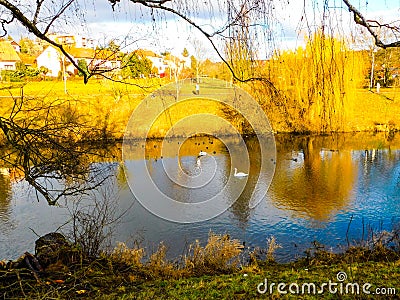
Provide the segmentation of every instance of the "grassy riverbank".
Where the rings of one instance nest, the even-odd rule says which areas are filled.
[[[400,261],[389,262],[383,260],[379,262],[361,262],[313,265],[302,263],[279,264],[271,263],[261,266],[246,267],[233,273],[196,276],[177,278],[146,278],[146,274],[127,269],[123,270],[114,269],[103,265],[107,261],[96,261],[89,265],[65,273],[59,272],[50,272],[38,282],[26,271],[14,271],[14,280],[9,280],[1,283],[1,297],[5,299],[135,299],[233,299],[286,298],[283,293],[278,292],[277,287],[279,283],[285,283],[284,292],[293,297],[303,299],[310,299],[321,298],[321,295],[314,295],[313,290],[301,292],[303,284],[315,284],[317,294],[324,287],[322,295],[324,299],[376,299],[377,293],[386,294],[387,298],[395,299],[400,291]],[[337,278],[339,272],[345,272],[347,276],[341,291],[339,280]],[[356,283],[359,287],[359,295],[349,287],[346,293],[346,285],[349,283]],[[329,291],[329,287],[324,285],[330,282],[338,284],[332,286],[332,292]],[[4,273],[0,271],[0,277],[5,277]],[[369,294],[363,293],[363,286]],[[268,287],[265,292],[265,279]],[[289,284],[294,284],[290,291]],[[300,291],[297,293],[297,285]]]
[[[89,128],[95,128],[103,131],[109,137],[119,139],[123,137],[129,119],[136,107],[152,92],[168,82],[164,79],[135,80],[129,85],[103,80],[93,80],[85,85],[79,80],[72,80],[67,82],[67,93],[64,92],[64,83],[55,81],[47,82],[29,82],[24,85],[17,83],[1,83],[0,95],[2,99],[2,105],[0,109],[0,115],[8,116],[16,99],[23,94],[27,109],[51,103],[55,111],[61,116],[67,116],[70,122],[80,122]],[[400,129],[400,100],[398,88],[382,88],[379,94],[365,89],[359,89],[355,91],[354,99],[346,109],[343,130],[348,132],[361,131],[387,131]],[[161,136],[167,132],[171,125],[185,116],[207,112],[213,114],[219,114],[222,118],[227,119],[222,112],[218,113],[220,107],[207,100],[197,99],[185,105],[178,105],[160,115],[157,121],[153,126],[153,136]],[[284,126],[286,115],[267,115],[275,132],[284,132],[289,129]],[[146,106],[151,112],[156,110],[157,101],[147,101]],[[201,91],[211,95],[213,91],[203,86]],[[22,117],[25,112],[21,111],[18,116]],[[203,127],[194,123],[195,128]]]
[[[110,253],[91,259],[84,257],[76,245],[67,252],[57,252],[57,261],[49,265],[41,272],[34,272],[26,268],[4,268],[0,272],[0,297],[6,299],[190,299],[250,299],[287,297],[284,292],[296,298],[313,299],[321,296],[317,295],[320,291],[325,299],[357,299],[376,298],[377,293],[384,294],[386,298],[396,297],[400,290],[400,256],[397,232],[377,234],[374,241],[350,247],[344,253],[336,254],[325,250],[323,246],[315,243],[302,259],[288,263],[276,263],[273,259],[273,253],[278,245],[270,238],[267,248],[246,252],[238,240],[232,240],[226,235],[222,236],[211,234],[207,244],[203,246],[196,242],[190,246],[187,254],[178,261],[172,262],[165,259],[166,248],[163,244],[143,262],[144,248],[129,248],[121,243]]]
[[[389,298],[394,296],[395,291],[387,288],[394,287],[399,291],[400,273],[400,263],[374,262],[368,263],[340,264],[336,265],[311,267],[292,264],[282,265],[269,265],[254,272],[245,270],[235,274],[197,277],[177,280],[158,280],[150,282],[146,282],[136,286],[121,286],[117,292],[107,295],[103,295],[103,299],[256,299],[260,298],[271,299],[290,297],[300,299],[313,299],[317,298],[332,299],[357,299],[376,298],[376,292],[384,293]],[[321,296],[317,294],[324,283],[340,283],[336,277],[339,272],[344,272],[349,276],[343,288],[343,293],[340,292],[340,285],[336,286],[336,293],[330,293],[327,286]],[[347,295],[345,285],[350,282],[359,284],[361,290],[358,295],[349,288]],[[317,289],[316,294],[308,293],[308,287],[302,292],[303,283],[314,283]],[[371,283],[371,287],[367,290],[371,295],[364,294],[361,287],[366,283]],[[277,286],[280,282],[286,284],[283,293],[277,292]],[[299,293],[291,293],[288,286],[294,283],[292,292],[296,292],[296,286],[299,286]],[[260,288],[260,293],[257,288],[260,283],[264,283]],[[265,279],[269,288],[265,291]],[[376,288],[385,288],[380,290]]]

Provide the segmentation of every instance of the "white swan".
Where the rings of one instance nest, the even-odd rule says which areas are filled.
[[[197,158],[196,162],[196,166],[199,167],[201,166],[201,163],[200,158]]]
[[[206,156],[207,154],[207,152],[201,151],[200,151],[198,155],[199,157],[202,156]]]
[[[249,175],[246,173],[241,172],[237,173],[237,168],[234,168],[235,171],[234,176],[237,177],[245,177]]]

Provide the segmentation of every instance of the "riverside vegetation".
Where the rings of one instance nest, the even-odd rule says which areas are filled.
[[[349,247],[342,253],[332,253],[316,242],[306,253],[305,257],[289,263],[282,264],[274,261],[274,252],[279,246],[273,237],[268,238],[265,249],[246,249],[239,240],[232,239],[227,235],[217,235],[210,232],[207,244],[203,246],[197,241],[187,247],[186,254],[173,262],[166,259],[167,247],[162,243],[154,253],[148,253],[138,243],[131,248],[120,242],[111,252],[101,252],[97,257],[91,257],[86,254],[84,245],[76,244],[65,245],[53,253],[52,259],[42,273],[25,268],[0,270],[0,285],[3,299],[68,299],[72,298],[95,299],[246,299],[263,297],[257,290],[257,286],[266,279],[270,282],[291,284],[314,283],[318,286],[328,281],[337,282],[336,273],[343,272],[349,275],[346,282],[371,283],[371,292],[378,288],[388,288],[391,294],[399,290],[400,274],[400,230],[395,228],[392,232],[384,232],[372,234],[370,239]],[[342,299],[365,299],[374,295],[367,295],[341,294]],[[306,293],[295,296],[304,299],[313,299],[315,295]],[[264,297],[280,298],[276,288],[271,294],[267,293]],[[328,293],[326,289],[323,297],[336,299],[337,295]]]

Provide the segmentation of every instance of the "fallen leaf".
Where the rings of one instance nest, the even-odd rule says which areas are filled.
[[[54,280],[54,284],[55,283],[61,284],[65,282],[66,281],[59,279],[61,280]]]

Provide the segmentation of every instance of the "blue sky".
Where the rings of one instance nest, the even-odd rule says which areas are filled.
[[[107,0],[79,0],[81,10],[67,20],[63,20],[60,24],[62,30],[76,32],[96,38],[100,43],[104,44],[111,39],[115,39],[130,46],[126,48],[148,48],[160,52],[165,50],[180,54],[185,47],[192,53],[196,52],[193,46],[195,40],[200,41],[204,44],[202,55],[211,57],[214,55],[210,46],[203,37],[184,22],[168,15],[162,16],[160,21],[154,23],[147,9],[138,9],[140,5],[135,5],[126,0],[121,0],[120,4],[115,7],[115,13]],[[274,0],[276,4],[275,14],[281,23],[273,29],[276,37],[275,42],[277,48],[292,49],[304,43],[304,36],[310,28],[314,28],[320,24],[323,13],[322,0],[305,0],[306,6],[303,11],[303,1],[299,0],[286,0]],[[351,0],[352,4],[360,10],[367,18],[393,21],[400,18],[400,0]],[[337,28],[337,31],[343,34],[358,34],[360,27],[355,25],[350,14],[341,0],[329,0],[330,18]],[[200,3],[196,15],[196,20],[206,28],[217,27],[222,24],[223,17],[218,16],[219,6],[224,1],[204,0],[214,4],[214,17],[211,22],[208,17],[209,11]],[[22,30],[12,29],[11,34],[17,39],[27,33]]]

